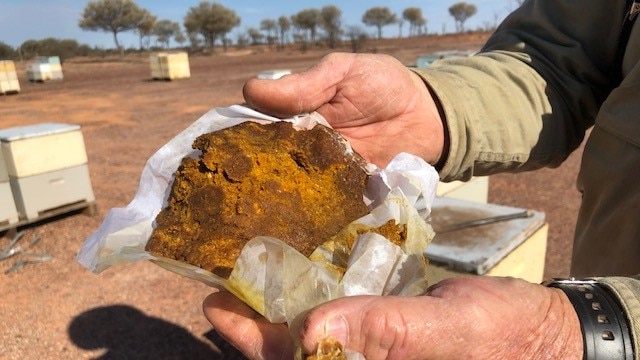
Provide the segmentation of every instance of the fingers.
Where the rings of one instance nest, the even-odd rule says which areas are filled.
[[[294,351],[294,346],[285,324],[274,324],[270,323],[247,305],[228,292],[222,291],[210,295],[204,300],[203,307],[204,314],[220,335],[250,359],[287,359],[292,358]]]
[[[290,74],[276,80],[254,79],[249,80],[243,87],[244,98],[249,106],[259,111],[278,117],[287,117],[316,110],[322,105],[329,102],[335,95],[337,91],[337,85],[347,74],[353,57],[349,54],[334,53],[323,58],[318,64],[306,71],[298,74]]]

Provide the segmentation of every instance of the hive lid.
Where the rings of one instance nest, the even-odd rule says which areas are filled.
[[[483,275],[525,241],[536,231],[545,224],[544,212],[532,211],[531,216],[504,221],[442,233],[438,233],[438,229],[455,224],[490,217],[524,212],[524,209],[493,204],[487,204],[437,196],[432,208],[432,225],[437,234],[425,252],[426,256],[432,264],[445,267],[458,272]]]
[[[66,132],[75,131],[80,129],[80,125],[69,124],[49,122],[39,124],[9,128],[0,130],[0,141],[4,142],[8,142],[30,138],[57,134]]]

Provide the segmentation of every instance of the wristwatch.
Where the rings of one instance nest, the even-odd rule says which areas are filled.
[[[584,343],[583,350],[583,360],[601,360],[616,359],[633,360],[634,354],[627,319],[617,299],[604,287],[594,279],[581,279],[569,278],[567,279],[554,279],[544,282],[543,285],[560,289],[565,293],[575,309],[580,323]]]

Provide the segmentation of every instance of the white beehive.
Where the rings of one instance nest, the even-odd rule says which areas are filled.
[[[26,177],[56,170],[87,164],[87,158],[84,141],[79,125],[74,125],[55,123],[43,123],[35,125],[0,130],[0,139],[7,170],[11,177]]]
[[[4,163],[1,146],[0,149],[0,225],[17,223],[19,219],[9,180],[8,172]]]
[[[178,52],[176,53],[162,53],[152,54],[150,57],[150,63],[151,75],[153,79],[166,80],[171,80],[191,77],[188,54],[185,52]]]
[[[14,62],[10,60],[0,61],[0,94],[17,93],[20,91],[20,85],[18,80]]]
[[[63,78],[62,68],[59,57],[55,56],[48,57],[46,56],[39,56],[31,63],[27,64],[27,78],[31,81],[37,81],[62,80]]]
[[[92,189],[87,164],[87,157],[82,134],[78,125],[73,125],[57,123],[43,123],[35,125],[0,130],[0,144],[17,210],[20,215],[29,219],[37,219],[40,213],[55,208],[82,201],[90,203],[95,200]]]
[[[464,223],[473,220],[516,214],[524,214],[526,210],[506,206],[449,198],[436,197],[432,209],[431,222],[437,234],[425,252],[430,262],[430,281],[434,283],[448,277],[468,275],[509,276],[523,279],[533,283],[539,283],[543,280],[548,228],[543,212],[531,211],[525,216],[498,222],[446,232],[443,230],[448,226]]]
[[[26,69],[28,81],[42,81],[42,82],[51,80],[52,78],[51,66],[48,64],[32,63],[28,63]]]
[[[258,73],[257,78],[260,79],[278,79],[284,76],[292,73],[290,69],[272,69],[270,70],[264,70]]]
[[[467,181],[439,182],[436,191],[436,196],[453,198],[484,203],[488,203],[489,178],[487,175],[482,177],[474,177]]]

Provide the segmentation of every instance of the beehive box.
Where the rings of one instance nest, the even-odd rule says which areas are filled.
[[[59,57],[55,56],[48,57],[44,56],[39,56],[31,63],[27,64],[27,78],[31,81],[40,81],[42,82],[52,80],[62,80],[63,76],[62,69]]]
[[[539,283],[543,281],[548,229],[543,212],[530,211],[529,216],[446,232],[439,230],[452,225],[483,218],[523,213],[527,210],[494,204],[487,204],[451,198],[436,198],[432,208],[431,219],[436,235],[424,253],[430,262],[429,273],[430,282],[436,282],[446,278],[465,275],[510,276],[523,279],[533,283]]]
[[[31,220],[35,220],[39,218],[41,213],[72,204],[83,202],[87,204],[93,203],[95,199],[92,189],[87,164],[82,165],[21,178],[16,178],[10,177],[11,188],[19,215]]]
[[[27,77],[29,81],[42,81],[40,82],[48,81],[52,79],[52,73],[50,64],[33,63],[29,63],[26,67]]]
[[[42,64],[49,65],[50,76],[51,80],[63,80],[63,74],[60,59],[58,56],[40,56],[35,58],[36,63]]]
[[[10,60],[0,61],[0,94],[17,93],[20,91],[20,85],[18,80],[14,62]]]
[[[0,130],[0,144],[14,199],[19,215],[28,219],[37,219],[40,213],[55,208],[82,201],[91,203],[95,200],[92,189],[87,164],[87,157],[83,137],[78,125],[55,123],[43,123],[35,125]]]
[[[179,52],[177,53],[162,53],[152,54],[150,57],[150,63],[151,75],[153,79],[162,80],[171,80],[191,77],[188,55],[186,52]]]
[[[0,225],[5,224],[12,224],[17,223],[19,218],[18,215],[11,189],[8,173],[4,164],[1,147],[0,150]]]
[[[289,69],[273,69],[269,70],[264,70],[258,73],[257,78],[260,79],[278,79],[286,75],[288,75],[292,73],[293,72]]]
[[[477,202],[482,203],[488,203],[489,176],[484,176],[482,177],[474,177],[465,182],[460,181],[446,182],[439,182],[436,191],[436,196],[452,198]]]
[[[26,177],[65,168],[86,164],[87,158],[83,136],[79,125],[74,125],[58,123],[40,123],[40,124],[0,130],[0,140],[6,167],[9,175],[13,177]]]

